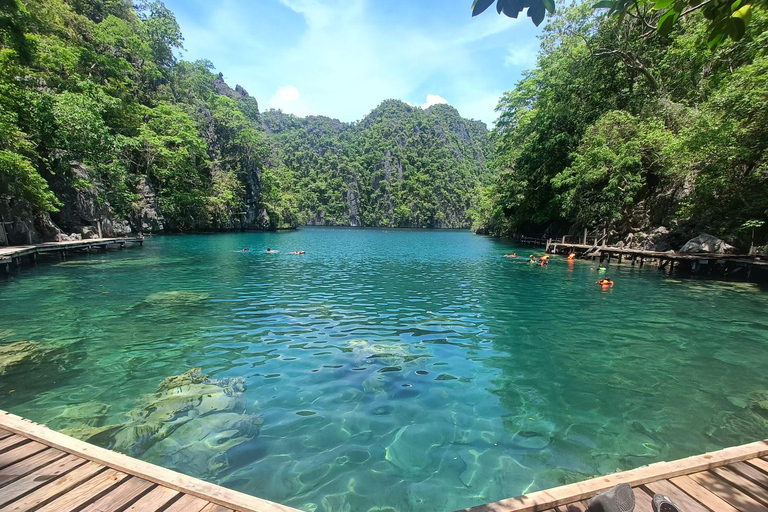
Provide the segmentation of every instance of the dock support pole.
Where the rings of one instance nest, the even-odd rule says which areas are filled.
[[[622,255],[623,257],[622,253],[619,253],[618,258],[618,264],[621,264],[622,262]]]
[[[639,268],[642,268],[644,263],[644,259],[645,258],[641,257],[640,258]]]

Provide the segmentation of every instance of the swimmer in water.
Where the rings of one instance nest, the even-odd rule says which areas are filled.
[[[596,282],[596,284],[600,285],[604,288],[611,287],[613,287],[614,283],[610,278],[606,277],[602,279],[601,279]]]
[[[271,248],[267,248],[266,253],[279,253],[279,250],[272,250]]]
[[[567,260],[571,261],[575,260],[576,255],[575,253],[571,253],[567,256]]]
[[[296,251],[290,252],[287,254],[297,255],[301,255],[305,254],[305,251],[301,250],[302,251]]]
[[[513,254],[507,254],[503,255],[503,257],[508,258],[517,258],[517,254],[515,253],[511,253]]]
[[[247,247],[246,247],[242,249],[242,252],[249,252],[249,248]]]

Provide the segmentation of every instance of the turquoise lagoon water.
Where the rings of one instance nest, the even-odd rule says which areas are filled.
[[[141,249],[86,256],[27,269],[0,283],[0,344],[29,340],[55,350],[0,377],[0,407],[56,428],[73,427],[70,413],[93,426],[123,423],[164,378],[198,367],[215,379],[243,377],[245,386],[234,412],[208,414],[197,411],[193,428],[169,430],[162,449],[120,447],[138,457],[233,488],[308,511],[448,511],[607,473],[768,437],[768,412],[759,406],[768,394],[768,295],[754,285],[671,278],[649,268],[613,267],[608,274],[617,282],[613,290],[600,290],[590,263],[554,259],[548,268],[531,267],[501,256],[516,249],[523,257],[531,250],[465,232],[310,228],[288,233],[154,237]],[[231,427],[233,413],[254,428]],[[116,440],[106,435],[97,442],[112,448]],[[286,254],[298,248],[307,251],[302,257]],[[185,449],[166,449],[170,441]],[[282,251],[265,255],[266,246]]]

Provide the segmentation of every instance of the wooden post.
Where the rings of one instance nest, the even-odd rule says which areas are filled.
[[[640,259],[639,268],[642,268],[644,263],[644,259],[641,255]]]
[[[66,251],[67,250],[63,249],[61,250],[60,251],[60,256],[62,261],[66,260]]]
[[[0,246],[7,246],[8,244],[7,234],[5,228],[5,223],[2,217],[0,217]]]
[[[618,256],[618,264],[621,264],[622,260],[623,253],[619,253]]]
[[[585,228],[584,231],[583,245],[585,245],[587,244],[588,232],[587,228]]]
[[[566,240],[566,236],[564,235],[562,238],[562,243],[565,244]]]
[[[38,253],[34,252],[29,255],[31,263],[35,264],[37,261],[37,254]]]

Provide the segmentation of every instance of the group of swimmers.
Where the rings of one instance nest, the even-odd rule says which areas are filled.
[[[545,267],[547,267],[550,259],[550,255],[546,254],[538,258],[535,255],[531,254],[526,262],[530,266],[535,265]],[[594,283],[600,285],[603,289],[612,288],[615,282],[610,278],[605,276]],[[576,253],[570,253],[566,258],[570,265],[576,258]],[[504,254],[503,257],[517,259],[518,257],[516,252],[509,254]],[[605,267],[599,267],[598,272],[603,273],[606,271]]]
[[[297,255],[303,255],[307,253],[303,250],[296,250],[298,251],[293,251],[288,253],[288,254]],[[265,252],[268,254],[273,254],[278,253],[281,251],[275,249],[267,248]],[[240,251],[243,252],[250,252],[250,248],[249,247],[245,247]]]

